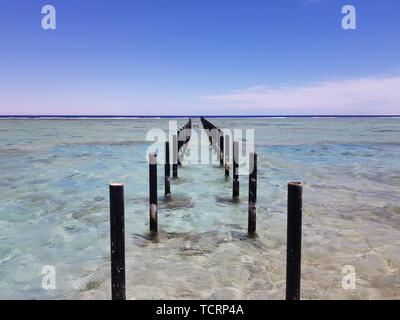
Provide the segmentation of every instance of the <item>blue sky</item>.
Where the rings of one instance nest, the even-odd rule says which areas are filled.
[[[0,114],[114,114],[118,115],[219,114],[400,114],[400,19],[400,2],[396,0],[285,0],[274,1],[260,0],[148,0],[144,1],[100,0],[0,0]],[[341,9],[346,3],[356,7],[357,30],[344,30],[341,26],[342,14]],[[57,30],[41,29],[42,6],[52,4],[56,9]]]

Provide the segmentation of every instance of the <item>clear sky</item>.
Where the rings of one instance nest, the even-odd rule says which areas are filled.
[[[400,114],[400,0],[143,0],[139,1],[131,0],[0,0],[0,114],[101,114],[105,115],[266,114]],[[341,25],[342,16],[341,9],[346,3],[356,7],[356,30],[344,30]],[[49,4],[56,8],[56,30],[42,30],[42,7]]]

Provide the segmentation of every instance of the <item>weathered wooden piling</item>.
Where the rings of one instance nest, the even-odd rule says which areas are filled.
[[[302,199],[303,187],[301,182],[288,182],[287,223],[287,250],[286,273],[286,300],[300,300],[301,267],[301,245],[302,223]]]
[[[239,149],[239,145],[237,141],[236,140],[233,144],[233,198],[238,198],[239,196],[239,170],[238,159],[239,155],[238,151]]]
[[[249,172],[249,184],[248,207],[248,234],[255,234],[256,230],[256,215],[257,181],[257,153],[250,153]]]
[[[111,290],[112,300],[126,300],[125,275],[125,241],[124,218],[124,183],[113,183],[109,185],[110,209],[110,238],[111,260]]]
[[[177,178],[178,176],[178,140],[177,135],[173,135],[172,143],[173,145],[173,178]]]
[[[229,169],[230,171],[229,164],[229,135],[225,135],[225,176],[228,177],[229,175]]]
[[[165,144],[165,196],[169,197],[171,193],[170,188],[170,156],[169,141],[166,141]]]
[[[219,147],[220,163],[221,168],[224,164],[224,137],[223,132],[220,132],[219,135]]]
[[[156,233],[158,228],[157,223],[158,225],[157,216],[157,153],[153,152],[149,154],[149,188],[150,220],[150,232],[152,233]]]
[[[181,130],[178,134],[177,137],[178,141],[177,142],[177,164],[180,166],[182,166],[181,159],[183,159],[182,152],[183,152],[182,148],[184,143],[183,139],[182,134],[184,131],[185,130]],[[180,153],[181,151],[181,155],[180,157]]]

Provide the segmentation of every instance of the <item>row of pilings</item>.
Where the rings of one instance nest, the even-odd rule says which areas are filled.
[[[286,300],[300,300],[301,263],[302,204],[303,186],[301,182],[289,182],[287,198],[287,243],[286,266]],[[124,189],[123,183],[113,183],[109,185],[110,193],[110,227],[112,300],[126,300],[125,275],[125,260]],[[225,176],[229,176],[229,147],[230,143],[228,134],[224,136],[223,131],[201,116],[202,127],[207,132],[211,146],[219,156],[220,164],[225,170]],[[255,237],[256,231],[257,185],[257,152],[252,152],[249,156],[249,166],[248,215],[248,232],[249,238]],[[151,235],[156,235],[158,231],[157,196],[157,153],[149,153],[149,197],[150,229]],[[178,177],[178,166],[183,158],[190,140],[192,125],[191,118],[188,123],[177,131],[177,135],[173,135],[173,178]],[[239,186],[238,141],[233,141],[233,170],[232,193],[233,199],[239,199]],[[165,144],[165,197],[171,197],[171,190],[169,140]]]

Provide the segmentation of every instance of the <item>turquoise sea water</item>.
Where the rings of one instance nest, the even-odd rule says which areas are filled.
[[[181,128],[188,119],[52,119],[0,120],[0,299],[110,299],[109,220],[108,183],[124,181],[126,202],[126,261],[127,295],[128,299],[283,299],[285,295],[286,217],[286,189],[288,180],[304,181],[304,197],[302,279],[302,299],[400,299],[400,118],[277,118],[224,118],[208,119],[221,128],[254,129],[255,149],[258,153],[258,178],[257,239],[246,239],[248,177],[240,176],[240,203],[230,203],[232,180],[224,177],[223,169],[213,164],[186,164],[179,168],[179,179],[172,182],[173,199],[166,203],[163,196],[163,167],[159,165],[159,241],[148,240],[148,166],[145,155],[151,142],[146,141],[146,133],[153,128],[168,129],[168,120],[176,120]],[[344,290],[341,285],[344,265],[353,265],[356,271],[357,285],[355,290]],[[46,264],[56,268],[56,290],[42,289],[42,268]],[[193,124],[201,127],[199,118],[192,118]],[[202,148],[208,148],[208,142],[203,140]]]

